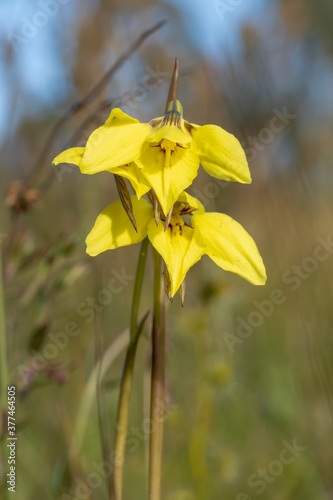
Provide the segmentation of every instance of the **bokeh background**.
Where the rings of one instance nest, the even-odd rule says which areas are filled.
[[[143,122],[163,114],[174,57],[181,61],[180,95],[186,119],[197,124],[215,123],[237,136],[246,150],[253,179],[252,186],[212,180],[202,169],[190,191],[211,211],[224,212],[239,221],[255,239],[267,267],[268,285],[259,288],[219,269],[206,257],[188,273],[185,308],[181,308],[179,295],[167,308],[167,406],[164,459],[163,500],[235,499],[322,500],[333,499],[332,297],[333,119],[333,3],[323,0],[201,0],[167,1],[135,0],[1,0],[0,9],[0,126],[1,232],[9,382],[17,386],[17,500],[54,499],[107,499],[107,481],[99,468],[105,453],[112,450],[117,396],[127,338],[130,304],[139,245],[109,252],[93,259],[86,256],[84,240],[100,211],[117,197],[113,176],[107,173],[83,177],[74,166],[50,167],[53,157],[68,146],[83,146],[91,131],[105,121],[112,107],[119,107]],[[150,334],[148,323],[140,342],[136,364],[125,475],[124,499],[146,498],[147,419],[149,399]],[[152,307],[152,266],[149,254],[141,313]],[[138,37],[164,19],[168,21],[120,60]],[[89,94],[119,59],[121,63],[97,93]],[[5,452],[1,464],[2,482],[6,473]],[[105,359],[101,369],[96,368],[102,355]],[[6,442],[2,424],[2,445]]]

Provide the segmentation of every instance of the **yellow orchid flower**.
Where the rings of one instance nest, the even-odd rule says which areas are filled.
[[[72,148],[62,153],[53,160],[54,165],[64,162],[77,164],[83,174],[94,174],[101,171],[108,171],[129,178],[139,198],[152,187],[165,215],[169,212],[183,190],[188,187],[196,176],[200,163],[207,172],[216,178],[250,184],[251,178],[245,154],[238,140],[220,127],[213,125],[198,126],[184,120],[181,103],[177,100],[171,100],[165,116],[154,119],[147,123],[141,123],[117,108],[113,109],[106,123],[91,134],[85,148]]]
[[[138,200],[132,195],[133,212],[137,223],[138,232],[135,231],[124,210],[120,201],[111,204],[100,214],[86,240],[88,255],[95,256],[107,250],[136,243],[144,239],[147,235],[153,246],[163,258],[168,270],[170,281],[170,295],[174,296],[184,279],[189,269],[206,254],[220,267],[228,271],[234,272],[255,285],[265,285],[266,275],[264,264],[254,241],[241,225],[226,215],[218,213],[206,213],[201,203],[187,193],[183,192],[175,203],[169,224],[165,230],[165,219],[163,215],[156,226],[153,207],[144,199]]]

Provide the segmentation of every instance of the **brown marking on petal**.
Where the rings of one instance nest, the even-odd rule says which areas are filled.
[[[192,207],[189,205],[185,205],[180,211],[180,215],[192,215],[197,209]]]
[[[149,125],[154,128],[155,127],[159,125],[162,121],[162,119],[151,119],[153,120],[149,121]]]
[[[187,129],[190,134],[192,130],[194,128],[195,128],[193,125],[188,122],[187,123],[184,119],[184,125],[186,129]]]
[[[181,124],[182,116],[180,112],[176,110],[169,110],[165,115],[162,120],[161,127],[169,124],[170,125],[176,126],[177,128],[181,129]]]

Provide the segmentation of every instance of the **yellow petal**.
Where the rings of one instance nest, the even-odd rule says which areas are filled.
[[[85,151],[85,147],[77,147],[75,148],[71,148],[64,151],[57,156],[56,156],[52,162],[52,164],[57,165],[61,163],[67,163],[74,164],[78,166],[80,166],[81,160],[83,155]]]
[[[64,151],[55,158],[52,163],[56,165],[60,163],[72,163],[79,166],[83,155],[85,151],[84,147],[78,148],[72,148]],[[104,125],[105,126],[113,127],[127,124],[140,123],[137,119],[131,117],[118,108],[114,108],[111,112],[107,120]]]
[[[151,133],[147,137],[148,142],[156,143],[160,143],[164,138],[176,144],[189,144],[192,140],[191,136],[182,123],[179,127],[176,125],[167,121],[163,118],[158,118],[160,119],[153,120],[153,123],[158,120],[158,122],[152,129]]]
[[[199,160],[196,154],[189,149],[185,149],[178,146],[172,153],[170,150],[163,151],[159,146],[148,146],[138,162],[136,162],[141,169],[143,174],[154,190],[163,210],[164,214],[167,214],[172,206],[177,200],[181,192],[188,187],[196,176],[199,165]]]
[[[168,140],[176,144],[189,144],[192,140],[190,133],[185,127],[185,122],[183,118],[183,109],[181,103],[177,100],[173,100],[169,103],[167,111],[164,117],[153,120],[149,123],[152,127],[152,132],[148,135],[147,140],[148,142],[159,143],[164,139]]]
[[[114,174],[116,174],[128,179],[131,183],[137,195],[138,199],[139,199],[146,193],[151,189],[151,187],[143,175],[141,171],[138,166],[134,163],[130,163],[128,166],[124,166],[115,168],[110,171]]]
[[[136,119],[128,115],[119,108],[115,108],[113,109],[112,109],[110,114],[107,120],[104,125],[105,126],[113,126],[111,127],[126,125],[126,124],[141,123]]]
[[[180,195],[177,201],[183,203],[184,203],[195,209],[194,215],[205,213],[205,210],[203,206],[199,200],[193,197],[186,192],[185,191],[180,194]]]
[[[191,130],[193,141],[193,148],[199,156],[201,164],[208,174],[214,177],[230,181],[235,181],[243,183],[251,183],[251,177],[244,151],[238,140],[231,134],[219,127],[214,125],[205,125],[201,127],[194,126]]]
[[[135,231],[120,201],[113,203],[103,210],[97,219],[93,228],[86,238],[87,252],[90,256],[95,256],[107,250],[129,245],[142,241],[147,234],[147,228],[148,224],[154,217],[153,209],[149,203],[145,200],[137,200],[135,196],[131,196],[134,216],[136,220],[138,232]]]
[[[194,236],[194,229],[184,226],[182,228],[182,235],[176,227],[174,232],[170,227],[164,232],[164,225],[161,220],[157,227],[155,221],[151,221],[148,227],[148,236],[152,244],[162,257],[167,267],[171,283],[171,296],[174,296],[183,281],[188,270],[200,259],[204,252],[204,248],[199,244]]]
[[[140,157],[142,148],[151,129],[150,125],[145,123],[140,123],[127,115],[118,109],[114,109],[106,123],[94,131],[90,136],[87,142],[85,152],[80,165],[81,172],[87,174],[93,174],[105,170],[109,170],[132,162]]]
[[[216,264],[225,270],[233,272],[239,275],[255,285],[264,285],[266,281],[266,273],[264,264],[254,241],[241,225],[228,216],[223,214],[215,213],[208,213],[192,217],[192,223],[195,230],[199,232],[203,243],[206,247],[204,253],[208,255]]]

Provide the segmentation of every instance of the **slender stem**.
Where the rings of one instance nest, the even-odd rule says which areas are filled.
[[[6,427],[2,428],[2,423],[5,427],[5,419],[4,417],[7,406],[7,395],[8,393],[7,388],[8,380],[7,357],[7,349],[6,338],[4,308],[3,286],[2,263],[1,240],[0,241],[0,368],[1,384],[0,388],[1,392],[0,401],[0,429],[5,437]],[[7,449],[6,444],[7,440],[3,438],[2,454],[3,464],[6,464],[6,455]],[[4,473],[3,486],[1,483],[0,488],[4,490],[4,498],[7,498],[6,477]]]
[[[164,422],[165,388],[165,335],[164,294],[161,277],[161,256],[154,250],[155,269],[154,292],[154,312],[152,338],[152,364],[151,387],[151,405],[150,414],[151,428],[149,454],[149,500],[159,500],[161,487],[162,465],[163,438]]]
[[[149,240],[146,237],[142,244],[137,269],[132,302],[130,325],[130,341],[125,359],[120,389],[116,427],[113,486],[110,499],[121,500],[122,496],[123,473],[124,465],[126,436],[127,432],[130,400],[132,385],[133,371],[137,344],[143,325],[138,328],[138,314],[146,259]]]
[[[6,340],[5,321],[4,302],[3,287],[2,262],[1,241],[0,242],[0,355],[1,377],[1,394],[0,409],[5,410],[7,402],[7,385],[8,381],[7,358],[7,349]]]
[[[142,285],[143,282],[145,265],[148,248],[149,242],[147,237],[143,240],[142,244],[138,263],[133,295],[130,324],[130,335],[131,341],[136,335],[137,328],[138,322],[138,316],[140,301]]]
[[[164,291],[162,286],[161,271],[161,257],[154,249],[155,276],[154,281],[154,313],[152,335],[152,360],[151,383],[150,420],[149,464],[149,500],[160,500],[162,469],[163,435],[164,427],[165,387],[165,323],[164,300]],[[178,87],[178,74],[179,66],[178,59],[175,59],[174,70],[171,81],[166,106],[166,111],[171,100],[177,99]]]
[[[157,251],[154,248],[154,310],[154,320],[158,326],[160,325],[161,313],[160,301],[161,291],[161,258]]]

